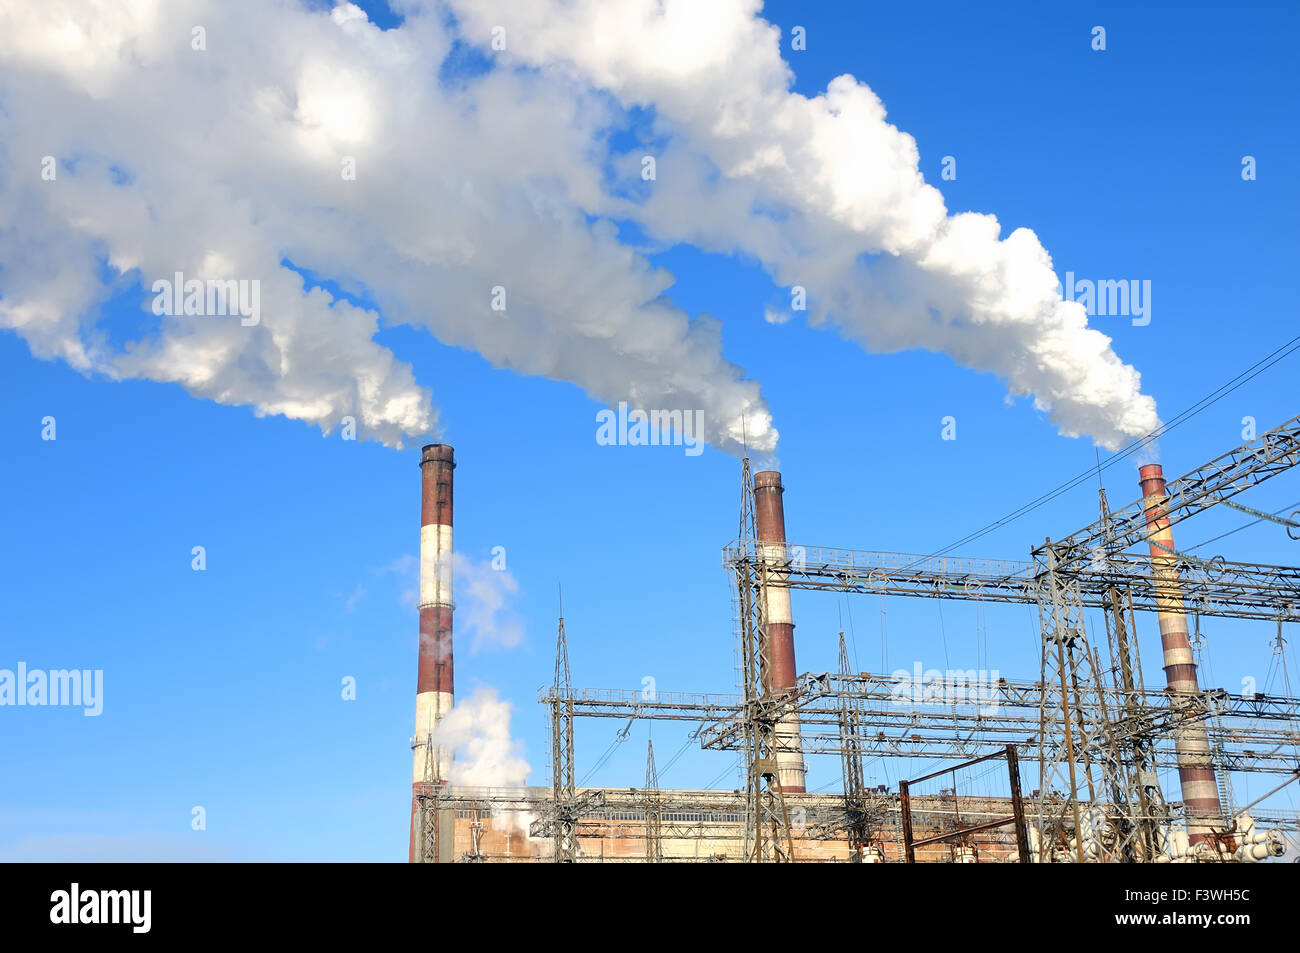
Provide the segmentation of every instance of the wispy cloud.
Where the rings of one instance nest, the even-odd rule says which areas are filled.
[[[455,583],[457,595],[456,627],[462,638],[469,637],[471,654],[487,649],[509,650],[520,644],[524,636],[523,621],[509,604],[519,590],[519,583],[508,570],[492,568],[490,560],[476,560],[458,552],[455,556]]]
[[[359,583],[346,599],[344,605],[344,611],[348,613],[354,612],[358,603],[367,595],[367,590]]]
[[[385,565],[373,570],[374,574],[379,576],[392,575],[397,577],[400,582],[400,589],[399,600],[404,607],[415,609],[418,604],[418,575],[419,561],[418,557],[412,554],[403,554]]]

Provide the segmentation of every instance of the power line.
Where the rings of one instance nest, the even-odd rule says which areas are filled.
[[[1176,427],[1190,419],[1291,354],[1300,349],[1300,335],[1297,335],[1229,381],[1196,402],[1165,424],[1143,437],[1139,438],[1098,464],[999,519],[931,554],[929,558],[944,555],[955,549],[974,541],[1015,520],[1074,488],[1095,474],[1100,475],[1101,471],[1130,456]]]
[[[661,780],[663,776],[682,756],[692,743],[693,738],[688,735],[682,746],[678,750],[658,773]]]
[[[716,776],[706,785],[706,789],[711,789],[718,783],[728,774],[737,770],[733,764],[725,769]]]
[[[1190,547],[1187,551],[1193,551],[1241,531],[1262,521],[1266,518],[1261,516],[1236,528],[1209,539]],[[1293,510],[1300,505],[1300,500],[1271,514],[1271,516],[1276,517]]]

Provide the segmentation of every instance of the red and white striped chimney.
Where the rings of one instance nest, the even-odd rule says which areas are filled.
[[[447,781],[452,752],[431,742],[437,723],[452,709],[454,693],[453,666],[452,594],[453,560],[452,528],[454,451],[451,446],[436,444],[424,446],[420,463],[422,479],[422,504],[420,549],[419,638],[415,733],[413,737],[413,786],[410,861],[416,862],[419,834],[416,823],[418,803],[415,796],[425,785]]]
[[[1186,613],[1174,552],[1174,544],[1169,520],[1163,506],[1167,499],[1166,483],[1160,464],[1148,464],[1138,468],[1152,561],[1158,620],[1162,640],[1164,669],[1170,694],[1199,694],[1197,670],[1189,640]],[[1202,720],[1177,728],[1174,738],[1182,798],[1186,809],[1189,840],[1194,844],[1207,839],[1211,832],[1223,828],[1222,809],[1211,759],[1207,730]]]
[[[797,674],[794,647],[794,631],[789,588],[785,585],[786,573],[780,570],[769,569],[765,609],[768,628],[769,656],[769,682],[765,687],[769,693],[777,695],[794,688]],[[776,471],[762,471],[754,474],[754,492],[759,554],[770,566],[780,566],[788,560],[781,474]],[[796,712],[777,724],[777,763],[780,787],[785,793],[801,793],[805,791],[805,767],[802,754],[799,717]]]

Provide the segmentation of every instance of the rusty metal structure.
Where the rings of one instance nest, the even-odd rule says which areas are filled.
[[[1022,863],[1032,863],[1021,789],[1017,750],[1015,744],[1008,744],[1004,750],[941,769],[916,779],[899,781],[899,798],[905,863],[916,863],[916,849],[933,844],[954,843],[965,853],[957,855],[974,858],[972,836],[981,832],[1007,826],[1013,826],[1017,850],[1017,859]],[[912,809],[912,786],[996,759],[1006,759],[1009,779],[1010,816],[998,816],[973,824],[962,824],[960,814],[941,831],[918,839]],[[954,787],[953,803],[957,803]]]
[[[847,836],[850,862],[862,862],[873,852],[873,828],[878,819],[879,812],[867,790],[864,778],[861,738],[863,730],[861,698],[844,692],[839,698],[839,741],[844,802],[843,820],[838,826]],[[846,641],[841,630],[838,643],[838,673],[842,680],[851,677],[852,673]],[[828,828],[826,834],[831,834],[835,828]]]
[[[1234,815],[1229,777],[1242,771],[1277,775],[1282,787],[1300,777],[1300,697],[1234,693],[1200,687],[1188,618],[1210,617],[1270,621],[1279,629],[1300,620],[1300,568],[1200,559],[1176,550],[1171,527],[1220,503],[1267,517],[1232,500],[1237,495],[1300,464],[1299,416],[1169,483],[1155,464],[1141,467],[1141,497],[1115,511],[1100,492],[1100,519],[1070,536],[1043,542],[1023,561],[873,552],[791,544],[786,536],[783,478],[773,470],[754,474],[743,460],[739,537],[723,549],[723,563],[732,582],[741,675],[739,695],[574,689],[570,683],[566,637],[560,621],[554,683],[539,695],[552,727],[552,787],[511,791],[435,790],[430,798],[460,821],[505,809],[533,815],[529,833],[551,846],[518,858],[553,862],[634,859],[875,862],[906,859],[906,811],[942,814],[946,803],[866,788],[861,764],[873,758],[934,758],[972,763],[994,756],[1025,768],[1036,762],[1038,781],[1032,793],[1019,792],[1021,770],[1014,769],[1012,796],[961,804],[961,816],[983,816],[1025,832],[999,841],[992,823],[963,836],[992,838],[961,856],[1041,862],[1256,860],[1281,852],[1279,831],[1300,831],[1300,817],[1270,808]],[[933,685],[946,703],[927,707],[900,698],[897,677],[852,671],[841,633],[838,671],[796,673],[790,595],[796,591],[1020,604],[1036,609],[1041,648],[1039,680]],[[574,787],[573,734],[578,719],[617,719],[628,728],[635,719],[692,722],[698,747],[740,755],[742,787],[733,792],[660,791],[650,755],[645,790]],[[1147,688],[1136,637],[1138,613],[1155,612],[1160,627],[1166,687]],[[804,756],[838,754],[845,781],[841,795],[807,793]],[[1178,796],[1166,800],[1158,771],[1178,770]],[[1084,610],[1099,610],[1106,633],[1089,631]],[[643,846],[620,852],[606,846],[630,838]],[[911,845],[933,861],[936,841]],[[1275,518],[1294,539],[1295,521]]]

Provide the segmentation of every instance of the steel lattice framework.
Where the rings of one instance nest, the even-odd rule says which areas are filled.
[[[645,816],[646,861],[650,863],[661,863],[663,859],[662,838],[662,816],[658,776],[652,741],[647,741],[647,766],[645,788],[646,803]]]
[[[1182,694],[1145,689],[1135,637],[1135,611],[1154,611],[1174,597],[1200,616],[1300,622],[1300,568],[1200,559],[1171,551],[1159,559],[1126,551],[1148,540],[1148,515],[1142,499],[1111,513],[1102,494],[1100,520],[1070,536],[1041,544],[1026,561],[876,552],[756,541],[752,476],[747,458],[743,463],[740,534],[722,553],[732,583],[741,661],[741,695],[575,690],[569,684],[568,655],[560,622],[555,684],[540,696],[551,720],[553,776],[550,804],[536,805],[533,833],[554,837],[556,861],[576,860],[578,823],[608,810],[618,800],[612,790],[573,788],[573,730],[576,717],[694,721],[701,748],[743,753],[746,789],[733,795],[709,792],[637,794],[642,813],[662,818],[662,837],[677,836],[676,814],[728,823],[743,816],[746,860],[795,860],[787,797],[796,800],[820,837],[848,837],[859,852],[880,822],[897,827],[897,800],[864,790],[861,767],[864,757],[975,759],[1005,745],[1036,752],[1041,783],[1024,804],[1037,823],[1039,858],[1085,860],[1081,831],[1099,809],[1113,826],[1109,859],[1151,860],[1159,849],[1157,829],[1180,811],[1161,796],[1156,771],[1176,764],[1173,738],[1181,726],[1205,722],[1216,769],[1300,775],[1300,699],[1287,696],[1234,695],[1218,689]],[[1038,682],[998,681],[978,686],[977,697],[950,697],[972,686],[937,682],[942,704],[901,696],[897,677],[850,672],[842,649],[839,672],[802,674],[793,689],[775,695],[767,689],[770,664],[765,614],[768,587],[1034,605],[1038,612],[1042,651]],[[1169,483],[1161,506],[1170,526],[1226,501],[1300,463],[1300,416]],[[802,726],[802,754],[840,754],[846,782],[843,797],[782,794],[775,757],[783,740],[776,725],[794,713]],[[1105,666],[1083,620],[1085,609],[1102,609],[1110,666]],[[1296,819],[1255,811],[1257,818],[1294,829]],[[461,803],[441,790],[440,804]]]
[[[574,739],[574,709],[568,648],[563,616],[558,621],[554,682],[546,703],[551,739],[551,756],[552,799],[549,806],[530,827],[531,836],[550,836],[552,840],[553,860],[558,863],[571,863],[577,860],[578,845],[576,835],[578,820],[584,812],[599,806],[599,800],[587,795],[578,796],[575,786]]]
[[[1048,571],[1045,548],[1035,561],[1026,561],[852,550],[822,546],[786,544],[786,558],[779,566],[790,589],[1034,605]],[[1300,621],[1300,568],[1216,560],[1194,563],[1185,558],[1176,560],[1184,601],[1202,616],[1268,620]],[[1074,565],[1068,574],[1078,585],[1078,603],[1085,608],[1110,609],[1112,589],[1129,594],[1137,611],[1154,611],[1163,592],[1151,579],[1153,560],[1149,556],[1114,553]],[[740,563],[756,564],[763,560],[753,540],[738,540],[724,548],[723,563],[729,569]]]
[[[777,718],[790,706],[800,712],[804,753],[840,755],[857,747],[863,757],[969,757],[990,747],[1017,744],[1036,748],[1040,729],[1041,683],[1001,679],[983,684],[956,680],[927,682],[926,691],[935,694],[932,701],[912,697],[909,684],[893,676],[873,674],[805,673],[799,677],[796,691],[774,710]],[[1185,720],[1219,717],[1224,723],[1210,731],[1236,770],[1289,774],[1296,766],[1300,735],[1278,724],[1300,722],[1300,698],[1277,695],[1242,696],[1217,689],[1204,692],[1189,706],[1176,707],[1166,691],[1107,689],[1089,703],[1118,713],[1109,720],[1113,743],[1129,748],[1153,734],[1157,740],[1150,756],[1152,768],[1172,767],[1175,758],[1163,736]],[[738,695],[659,692],[650,700],[636,690],[574,690],[571,700],[575,717],[680,721],[699,725],[698,741],[705,750],[744,751],[743,709]],[[846,705],[853,708],[856,724],[847,745],[842,724]],[[549,708],[556,701],[548,689],[538,699]],[[1058,747],[1062,738],[1048,740]]]
[[[1080,802],[1095,804],[1094,767],[1117,812],[1123,856],[1139,860],[1152,848],[1150,820],[1160,799],[1147,778],[1155,740],[1210,713],[1200,696],[1170,698],[1174,709],[1161,721],[1134,707],[1131,684],[1121,682],[1127,698],[1114,711],[1106,704],[1101,661],[1089,639],[1083,613],[1089,606],[1109,611],[1113,631],[1125,631],[1119,593],[1132,609],[1156,610],[1174,600],[1205,616],[1292,621],[1300,614],[1300,569],[1194,558],[1172,552],[1158,560],[1124,552],[1150,537],[1148,504],[1140,499],[1112,514],[1102,499],[1101,519],[1073,536],[1035,548],[1030,562],[877,553],[786,544],[782,555],[745,533],[724,551],[723,560],[742,590],[741,608],[761,603],[769,572],[783,588],[1035,604],[1038,610],[1042,640],[1037,747],[1041,789],[1065,788],[1069,793],[1058,809],[1040,801],[1038,821],[1044,851],[1069,843],[1078,861],[1084,860]],[[1168,484],[1159,507],[1168,526],[1235,496],[1300,463],[1300,416]],[[744,586],[754,587],[753,598],[743,599]],[[1115,662],[1123,669],[1131,646]],[[738,720],[743,729],[751,715],[746,710]],[[1226,766],[1230,758],[1220,750],[1218,759]],[[778,703],[798,707],[794,698]],[[983,744],[994,740],[981,730]]]
[[[1201,466],[1166,485],[1167,499],[1161,504],[1171,526],[1244,492],[1287,470],[1300,464],[1300,414],[1279,426]],[[1078,563],[1094,560],[1099,553],[1109,556],[1148,540],[1144,502],[1139,499],[1116,512],[1103,514],[1100,519],[1081,530],[1050,545],[1055,550],[1059,567],[1074,570]],[[1033,552],[1036,557],[1046,550],[1046,544]]]

